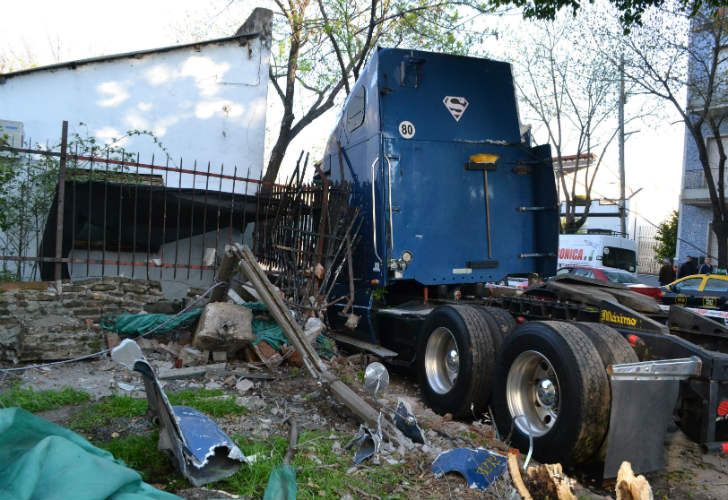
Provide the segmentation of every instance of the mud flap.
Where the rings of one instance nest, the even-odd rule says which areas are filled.
[[[615,478],[620,466],[625,459],[631,463],[635,473],[645,473],[661,469],[665,466],[664,451],[664,441],[668,426],[673,420],[673,412],[676,405],[681,380],[700,374],[701,360],[696,357],[653,361],[614,365],[609,367],[612,400],[604,470],[604,478]]]

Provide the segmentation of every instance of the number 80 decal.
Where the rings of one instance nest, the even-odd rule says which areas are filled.
[[[401,136],[406,139],[412,139],[415,135],[415,126],[409,121],[402,121],[399,125],[398,129]]]

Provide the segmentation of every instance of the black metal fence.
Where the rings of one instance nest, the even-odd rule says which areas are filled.
[[[246,241],[249,245],[258,202],[256,195],[262,183],[261,177],[251,178],[250,171],[242,172],[236,168],[171,159],[167,156],[161,161],[153,156],[148,162],[141,162],[139,156],[117,149],[105,149],[69,142],[67,122],[63,123],[60,146],[54,147],[33,145],[31,140],[18,144],[0,143],[0,280],[56,280],[89,276],[121,275],[148,279],[210,282],[225,243]]]

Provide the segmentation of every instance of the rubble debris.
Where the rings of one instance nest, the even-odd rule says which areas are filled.
[[[129,498],[169,500],[180,499],[175,495],[158,490],[143,481],[139,473],[121,464],[107,451],[97,448],[78,434],[19,408],[0,409],[0,486],[4,498],[47,498],[53,496],[67,498]]]
[[[398,429],[403,432],[404,435],[416,443],[425,444],[424,432],[419,426],[410,404],[402,398],[398,398],[394,421]]]
[[[458,448],[439,453],[432,465],[432,471],[438,478],[446,473],[457,472],[465,479],[469,488],[474,489],[484,490],[504,474],[507,468],[507,458],[483,448]]]
[[[171,406],[157,379],[154,370],[144,357],[138,345],[132,340],[126,339],[110,353],[113,360],[133,371],[140,373],[143,378],[149,407],[159,421],[160,429],[159,449],[168,451],[175,457],[177,469],[194,485],[199,486],[228,477],[235,473],[245,461],[245,457],[240,449],[210,418],[193,408],[182,406]]]
[[[240,261],[240,268],[253,285],[268,308],[269,312],[281,328],[292,345],[301,353],[305,367],[311,376],[318,382],[324,385],[334,397],[348,408],[363,422],[370,427],[381,426],[382,433],[389,439],[404,447],[409,440],[389,420],[381,418],[381,413],[371,406],[349,387],[336,377],[323,363],[315,349],[305,340],[305,336],[299,324],[294,321],[279,294],[275,292],[274,288],[263,271],[249,248],[237,244],[231,246]]]
[[[290,464],[295,454],[298,441],[298,430],[295,421],[288,419],[289,428],[288,447],[281,466],[276,467],[270,474],[267,486],[264,493],[263,500],[292,500],[296,498],[297,493],[297,489],[295,469]]]
[[[254,387],[254,383],[249,380],[244,378],[240,380],[235,384],[235,386],[236,390],[241,394],[243,394],[247,392]]]
[[[198,349],[191,346],[185,346],[178,352],[177,358],[180,362],[181,366],[189,366],[200,365],[206,363],[209,359],[204,352]]]
[[[265,364],[268,369],[272,370],[279,366],[283,362],[283,358],[279,352],[275,349],[266,341],[260,341],[260,342],[253,344],[253,349],[261,361]]]
[[[183,368],[161,368],[158,372],[157,378],[161,380],[182,379],[201,377],[207,374],[220,374],[225,373],[227,365],[226,363],[216,363],[207,365],[187,367]]]
[[[221,302],[212,302],[206,305],[199,320],[193,341],[193,345],[199,349],[213,351],[224,351],[233,356],[255,340],[252,324],[253,313],[248,309],[231,303]]]
[[[377,362],[372,362],[365,368],[364,377],[364,387],[367,392],[369,392],[375,399],[378,394],[385,391],[389,384],[389,374],[385,366],[381,363]]]
[[[615,490],[616,494],[616,500],[653,500],[653,495],[650,484],[643,475],[635,476],[629,461],[624,461],[619,468]]]

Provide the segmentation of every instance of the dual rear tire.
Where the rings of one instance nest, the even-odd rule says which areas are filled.
[[[534,458],[543,462],[584,463],[600,453],[608,428],[611,397],[606,367],[612,364],[638,361],[635,354],[625,339],[615,330],[601,324],[550,322],[529,322],[514,329],[515,323],[507,312],[496,309],[465,305],[440,306],[432,312],[420,337],[418,354],[420,381],[425,402],[439,414],[451,413],[456,418],[478,418],[490,406],[501,437],[522,450],[528,450],[531,437],[534,444]]]

